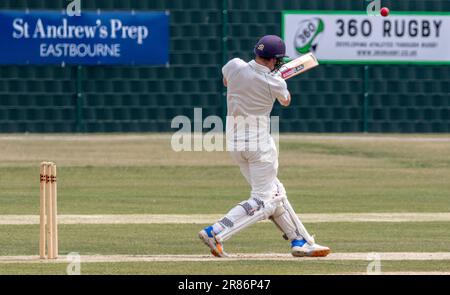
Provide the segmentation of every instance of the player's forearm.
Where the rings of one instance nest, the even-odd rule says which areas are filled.
[[[291,101],[291,96],[290,94],[286,97],[288,98],[281,98],[281,99],[279,98],[278,100],[281,105],[285,107],[288,107],[290,105]]]

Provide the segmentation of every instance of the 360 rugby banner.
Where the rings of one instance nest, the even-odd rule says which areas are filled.
[[[403,12],[399,14],[393,13],[389,17],[373,16],[368,16],[365,11],[360,12],[354,11],[283,11],[283,34],[287,47],[287,56],[297,57],[308,52],[313,52],[322,63],[406,63],[429,64],[450,64],[450,13]]]
[[[67,16],[64,12],[54,11],[0,11],[0,60],[0,64],[78,64],[82,65],[115,64],[130,65],[134,64],[155,65],[166,65],[169,61],[169,15],[165,12],[82,12],[81,16]]]

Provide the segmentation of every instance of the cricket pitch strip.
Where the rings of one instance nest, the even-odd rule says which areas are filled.
[[[80,255],[81,263],[107,263],[130,262],[219,262],[242,261],[297,261],[300,263],[304,261],[366,261],[371,253],[359,252],[353,253],[331,253],[329,256],[320,258],[308,258],[310,257],[300,258],[294,257],[289,254],[281,253],[274,253],[260,254],[252,253],[232,254],[226,258],[217,258],[207,254],[203,255]],[[450,260],[450,252],[382,252],[376,254],[380,256],[380,260],[391,261],[415,261],[436,260],[441,261],[446,260]],[[50,260],[43,260],[36,256],[0,256],[0,264],[9,263],[69,263],[67,256],[61,255],[58,259]]]

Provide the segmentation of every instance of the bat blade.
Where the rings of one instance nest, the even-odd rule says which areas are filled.
[[[290,62],[283,65],[280,69],[277,74],[281,76],[285,81],[291,78],[306,72],[320,65],[316,57],[312,53],[308,53]]]

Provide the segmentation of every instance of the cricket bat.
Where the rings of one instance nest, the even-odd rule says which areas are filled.
[[[312,69],[320,65],[316,57],[311,53],[309,53],[302,56],[283,65],[275,74],[281,76],[285,80],[289,79]]]

